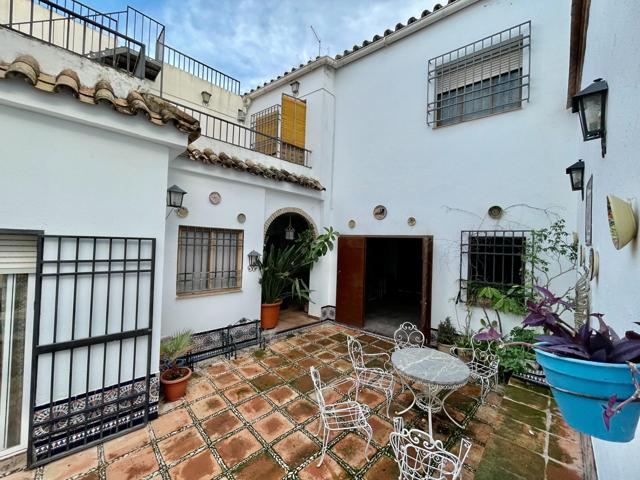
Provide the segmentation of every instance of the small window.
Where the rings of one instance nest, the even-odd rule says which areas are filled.
[[[445,126],[520,108],[523,101],[529,100],[529,68],[530,22],[527,22],[429,60],[429,98],[427,124],[437,126]]]
[[[178,255],[177,295],[187,295],[197,293],[215,292],[239,289],[242,283],[243,231],[189,226],[179,226]]]
[[[461,283],[461,293],[465,294],[463,300],[473,300],[481,289],[485,287],[493,287],[506,293],[512,286],[524,285],[529,266],[526,260],[526,249],[532,240],[530,231],[463,231],[461,243],[461,261],[460,265]]]

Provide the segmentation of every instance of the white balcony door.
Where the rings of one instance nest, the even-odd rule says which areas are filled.
[[[34,275],[26,273],[14,273],[8,274],[0,273],[0,458],[25,448],[27,439],[30,367],[31,333],[33,313]]]

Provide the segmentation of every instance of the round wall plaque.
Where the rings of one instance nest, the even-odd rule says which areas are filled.
[[[373,215],[376,219],[380,220],[384,219],[387,215],[387,209],[385,206],[381,205],[377,205],[373,210]]]
[[[188,216],[189,212],[189,210],[185,207],[181,207],[176,210],[177,217],[178,216],[181,218],[185,218]]]
[[[221,196],[219,192],[211,192],[209,195],[209,201],[214,205],[218,205],[221,201]]]
[[[415,226],[417,222],[416,221],[415,217],[409,217],[407,221],[408,225],[413,227],[414,226]]]
[[[488,210],[488,216],[494,219],[498,219],[501,218],[504,212],[504,211],[500,206],[494,205],[495,206],[491,206]]]
[[[350,221],[349,219],[348,226],[351,230],[352,229],[356,227],[356,221],[352,219]]]
[[[242,224],[245,223],[246,219],[246,215],[243,213],[239,213],[237,217],[237,221]]]

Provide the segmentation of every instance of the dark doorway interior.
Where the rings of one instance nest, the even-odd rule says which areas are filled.
[[[390,337],[403,322],[409,322],[420,325],[422,280],[422,238],[366,238],[366,245],[365,318],[364,328],[369,331]]]

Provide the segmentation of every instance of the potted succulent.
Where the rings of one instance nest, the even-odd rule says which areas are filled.
[[[444,321],[439,324],[437,337],[438,343],[438,350],[446,353],[450,353],[451,347],[455,344],[458,337],[458,333],[452,323],[450,317],[446,317]]]
[[[301,271],[312,266],[329,251],[333,249],[334,241],[338,234],[330,227],[325,229],[325,233],[315,237],[310,229],[301,233],[295,243],[284,248],[276,248],[273,244],[261,260],[257,260],[260,278],[262,302],[261,309],[261,326],[264,330],[275,328],[278,322],[281,303],[287,297],[299,302],[309,302],[310,291],[303,279],[298,276]]]
[[[562,314],[573,309],[571,304],[542,287],[535,287],[539,295],[538,301],[528,300],[527,305],[529,313],[524,320],[524,326],[543,327],[547,334],[535,337],[538,343],[533,345],[538,363],[542,366],[556,402],[567,423],[575,429],[601,439],[618,442],[627,442],[633,439],[640,416],[640,403],[636,401],[640,396],[640,379],[636,367],[631,362],[640,362],[640,334],[628,330],[622,339],[605,323],[601,314],[591,314],[597,321],[597,328],[593,328],[590,320],[576,330],[561,318]],[[483,338],[499,338],[500,334],[495,330],[484,333]],[[526,342],[517,342],[505,345],[531,345]]]
[[[165,400],[169,402],[175,401],[181,398],[185,395],[188,381],[192,374],[192,370],[181,363],[180,358],[190,351],[192,347],[192,331],[186,330],[177,333],[170,337],[163,339],[160,346],[160,356],[162,365],[160,379],[161,384],[163,385]]]

